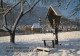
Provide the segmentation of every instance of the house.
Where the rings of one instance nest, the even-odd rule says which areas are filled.
[[[34,23],[31,28],[32,31],[35,32],[41,32],[42,30],[42,28],[40,24],[38,23]]]
[[[24,33],[32,33],[31,28],[32,27],[30,27],[26,25],[27,26],[23,26],[24,31],[23,29]]]
[[[5,36],[9,35],[8,30],[4,28],[0,28],[0,36]]]

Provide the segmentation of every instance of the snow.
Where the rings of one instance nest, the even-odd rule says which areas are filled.
[[[44,38],[41,40],[49,40],[47,41],[55,40],[55,38],[51,37],[53,38]]]
[[[36,49],[34,49],[34,51],[39,50],[43,51],[50,52],[50,49],[49,48],[41,47],[36,47]]]
[[[56,6],[50,6],[55,13],[56,15],[61,16],[62,16],[61,12],[60,12],[58,7]]]
[[[9,31],[7,29],[1,28],[0,29],[1,29],[5,31]]]
[[[35,34],[23,35],[16,35],[15,40],[16,44],[14,44],[10,43],[10,37],[8,36],[0,37],[0,56],[80,56],[80,31],[74,31],[70,32],[61,32],[57,35],[59,35],[59,44],[62,44],[60,45],[56,45],[56,47],[54,48],[48,48],[52,51],[48,52],[42,51],[33,51],[35,48],[39,46],[42,47],[44,46],[43,43],[42,39],[47,38],[52,38],[53,37],[54,39],[54,35],[52,33],[48,33],[42,34],[44,33],[39,34]],[[49,42],[46,44],[50,45],[52,43]],[[9,52],[6,50],[11,50]],[[12,50],[14,51],[11,51]]]
[[[41,28],[40,24],[38,23],[34,23],[32,27],[30,28]]]

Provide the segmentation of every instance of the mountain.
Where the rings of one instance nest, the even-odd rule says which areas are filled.
[[[48,11],[48,9],[44,7],[40,7],[40,6],[35,6],[33,10],[28,13],[25,14],[21,19],[18,25],[32,25],[34,23],[38,22],[39,19],[39,16],[41,18],[41,21],[43,21]],[[7,16],[8,25],[13,25],[14,22],[15,22],[15,20],[17,17],[19,13],[19,11],[16,10],[13,10],[10,12],[11,14],[9,14]],[[0,16],[0,25],[2,25],[2,22],[4,22],[2,21],[2,17]],[[16,8],[19,9],[19,7]],[[25,10],[26,8],[24,9]],[[43,23],[43,22],[42,22]]]
[[[25,15],[24,16],[20,21],[19,24],[22,25],[23,21],[25,26],[27,24],[30,25],[34,23],[38,22],[40,16],[41,20],[42,21],[43,21],[46,16],[46,15],[48,11],[48,9],[44,7],[35,7],[33,10]],[[42,22],[42,23],[43,23],[44,22]]]

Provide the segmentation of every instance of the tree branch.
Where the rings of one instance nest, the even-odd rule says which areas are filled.
[[[27,0],[26,1],[29,6],[30,7],[31,7]]]
[[[23,14],[23,2],[21,2],[21,9],[20,13],[15,22],[13,26],[13,30],[12,28],[13,32],[15,30],[18,23],[23,15],[30,11],[32,8],[33,10],[33,7],[41,0],[39,0],[28,10],[26,10]]]
[[[8,31],[8,32],[12,33],[12,31],[8,28],[6,26],[2,26],[5,27]]]
[[[21,0],[19,2],[15,4],[10,8],[9,8],[5,14],[8,14],[9,12],[10,11],[16,6],[20,3],[21,3]]]
[[[66,7],[62,9],[67,9],[71,1],[72,0],[69,0]]]
[[[17,25],[19,21],[23,15],[23,2],[21,2],[21,9],[20,13],[15,22],[13,26],[13,32],[15,30]]]
[[[3,15],[3,23],[6,28],[7,26],[7,24],[6,15]]]
[[[70,4],[71,0],[69,0],[67,4],[67,8],[69,4]]]
[[[13,31],[14,31],[19,21],[23,15],[23,11],[21,11],[15,22],[13,26]]]
[[[35,4],[31,6],[31,8],[23,12],[23,14],[25,14],[32,10],[34,7],[40,0],[38,0],[38,1],[34,3]]]

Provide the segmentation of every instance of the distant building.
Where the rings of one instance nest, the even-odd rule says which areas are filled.
[[[4,36],[9,35],[8,30],[3,28],[0,28],[0,36]]]
[[[0,32],[7,32],[9,30],[2,28],[0,28]]]
[[[27,33],[31,33],[32,31],[31,32],[31,27],[27,26],[23,26],[24,32]]]
[[[42,30],[42,28],[40,24],[38,23],[34,23],[31,28],[32,31],[35,32],[41,32]]]

